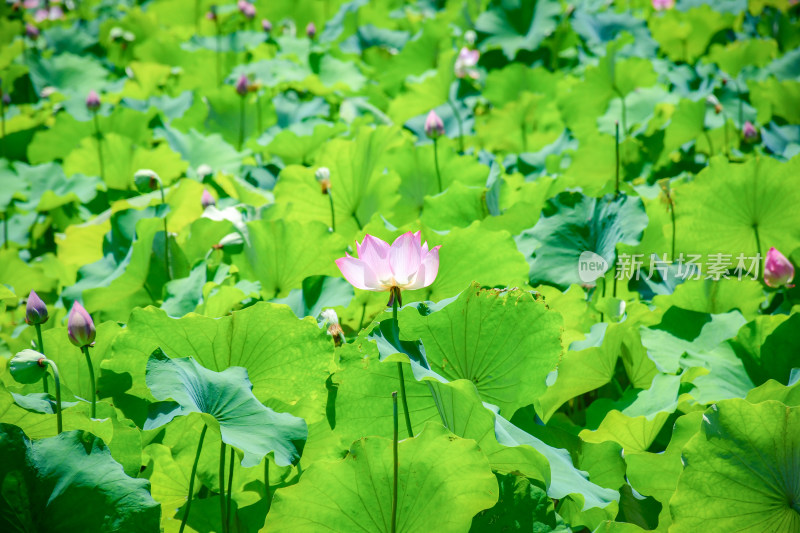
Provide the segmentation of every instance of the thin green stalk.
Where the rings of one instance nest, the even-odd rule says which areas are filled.
[[[620,155],[619,132],[619,122],[615,122],[615,141],[616,163],[615,186],[615,197],[619,197],[620,187],[619,189],[620,173]]]
[[[169,239],[168,225],[167,218],[167,214],[165,210],[164,217],[164,243],[165,270],[166,278],[168,281],[172,279],[171,272],[170,258]],[[159,188],[161,196],[162,205],[166,205],[165,194],[163,186],[160,182],[159,184]]]
[[[265,499],[267,507],[267,514],[271,506],[270,480],[269,475],[269,458],[265,457],[264,475],[265,493]]]
[[[5,103],[3,100],[3,94],[0,88],[0,140],[2,140],[2,145],[0,145],[0,156],[4,157],[6,156],[5,149],[6,142],[5,113]]]
[[[743,98],[739,83],[733,80],[730,81],[733,81],[736,88],[737,93],[738,97],[738,106],[739,124],[739,128],[741,132],[744,124],[743,107]]]
[[[187,499],[186,510],[182,519],[181,524],[179,529],[179,533],[183,533],[189,514],[192,501],[194,482],[199,461],[202,447],[208,427],[204,424],[198,443],[189,481],[188,497]]]
[[[331,214],[331,227],[333,232],[337,231],[336,230],[335,221],[335,216],[334,205],[332,197],[332,193],[330,189],[327,192],[328,199],[329,197],[329,202]]]
[[[41,325],[37,323],[35,326],[38,341],[37,348],[40,353],[44,354],[43,342],[42,337],[41,329]],[[43,377],[43,390],[46,395],[48,392],[47,373]]]
[[[670,209],[672,230],[671,248],[672,246],[671,255],[672,261],[676,260],[675,259],[676,237],[676,226],[675,213],[674,200],[670,200]]]
[[[60,377],[56,363],[48,359],[45,359],[45,363],[49,365],[53,373],[54,384],[56,397],[57,433],[61,434],[63,428],[62,417]]]
[[[729,132],[729,126],[727,116],[723,113],[724,123],[724,139],[725,145],[724,152],[727,158],[730,160],[730,155]]]
[[[91,386],[91,417],[96,419],[96,385],[94,371],[92,362],[89,353],[89,349],[88,345],[83,345],[82,350],[85,356],[88,367]]]
[[[443,191],[441,176],[440,171],[438,157],[438,141],[435,137],[433,140],[434,146],[434,154],[435,168],[437,176],[438,190],[441,194]]]
[[[96,111],[92,111],[93,115],[93,120],[95,131],[95,135],[97,143],[97,148],[99,165],[100,169],[100,176],[102,181],[105,181],[104,162],[101,145],[101,135]]]
[[[245,96],[240,96],[240,119],[238,145],[238,150],[241,151],[244,140],[245,120]]]
[[[2,213],[3,225],[4,248],[7,249],[9,248],[8,239],[8,224],[7,215],[4,211],[3,215]]]
[[[226,533],[227,531],[226,505],[225,494],[225,457],[226,445],[224,441],[221,441],[220,448],[219,471],[220,499],[221,525],[221,532]]]
[[[461,153],[465,152],[464,145],[464,139],[463,126],[461,118],[459,113],[454,104],[448,98],[447,102],[451,108],[456,119],[459,131],[459,148]]]
[[[391,523],[391,533],[396,533],[397,510],[399,469],[398,452],[398,414],[397,391],[392,392],[393,408],[393,485],[392,500]]]
[[[398,361],[397,365],[400,384],[400,394],[404,412],[406,428],[409,438],[413,437],[413,431],[410,419],[410,415],[407,401],[403,371],[403,364]],[[393,293],[392,300],[393,322],[395,337],[399,340],[399,325],[397,317],[398,307],[400,296],[400,289],[396,287],[392,289]]]
[[[626,137],[628,132],[627,125],[627,111],[625,97],[619,89],[614,86],[613,90],[617,93],[621,100],[621,108],[623,133]]]
[[[229,532],[231,528],[231,518],[232,514],[231,510],[232,504],[232,484],[234,472],[235,451],[232,445],[230,449],[229,470],[227,492],[227,520],[226,527]]]
[[[257,126],[257,136],[263,132],[262,126],[262,122],[261,99],[261,95],[259,90],[256,95],[256,102],[257,110],[256,108]]]

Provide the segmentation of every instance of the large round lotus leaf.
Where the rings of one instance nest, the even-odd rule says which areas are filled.
[[[637,245],[648,220],[640,198],[621,195],[615,199],[612,194],[599,199],[565,191],[549,201],[542,218],[523,238],[533,239],[542,244],[534,252],[533,258],[529,259],[531,283],[547,283],[562,286],[578,283],[582,284],[594,281],[597,277],[582,279],[580,269],[588,257],[591,262],[604,263],[598,271],[605,272],[614,267],[617,243]],[[582,255],[586,252],[592,252],[592,256]]]
[[[798,179],[800,175],[800,157],[784,163],[769,157],[752,158],[744,163],[730,163],[721,157],[713,159],[709,167],[699,173],[696,179],[687,185],[673,190],[676,206],[676,249],[687,254],[730,254],[721,261],[732,264],[731,270],[737,266],[737,256],[751,257],[760,252],[763,259],[770,247],[775,247],[787,255],[800,246],[800,211],[796,207],[800,202],[800,189]],[[756,248],[758,235],[760,250]]]
[[[64,532],[68,531],[138,533],[150,533],[159,531],[160,507],[150,496],[148,480],[130,478],[124,473],[121,465],[114,460],[104,442],[94,435],[81,431],[70,431],[51,438],[32,441],[17,426],[0,423],[0,453],[3,457],[0,467],[0,531]]]
[[[320,419],[324,416],[325,386],[329,366],[333,359],[333,343],[312,319],[299,320],[289,307],[268,303],[260,303],[218,319],[192,315],[179,319],[171,319],[162,311],[152,308],[134,311],[125,331],[113,348],[121,356],[106,362],[110,371],[130,373],[134,379],[132,394],[147,395],[146,391],[136,388],[145,386],[143,382],[136,383],[144,372],[147,359],[156,348],[161,347],[169,356],[178,357],[190,355],[206,368],[218,372],[232,366],[240,366],[246,369],[256,397],[277,411],[289,412],[307,419]]]
[[[159,350],[151,355],[147,365],[147,383],[155,397],[160,400],[174,400],[151,404],[150,415],[144,425],[145,430],[161,427],[177,416],[199,413],[210,415],[218,422],[223,441],[244,452],[243,467],[256,466],[267,454],[274,451],[276,463],[283,466],[290,464],[300,456],[293,441],[304,441],[308,435],[305,421],[287,413],[278,413],[260,403],[253,394],[246,370],[240,367],[232,367],[220,372],[215,372],[202,367],[192,358],[171,359]]]
[[[423,317],[415,308],[403,309],[400,320],[401,338],[422,339],[432,370],[449,380],[466,379],[474,382],[483,400],[498,406],[509,417],[519,408],[529,404],[546,390],[545,378],[556,366],[562,353],[561,336],[563,321],[559,313],[551,311],[531,294],[520,290],[482,290],[474,283],[456,299],[441,309]]]
[[[700,531],[712,525],[714,530],[747,533],[779,532],[786,533],[800,531],[800,485],[798,481],[798,458],[800,454],[800,408],[787,406],[775,400],[752,404],[740,398],[721,402],[706,411],[700,432],[691,439],[683,449],[684,467],[675,493],[670,502],[673,524],[669,532],[679,533]]]
[[[389,533],[392,499],[393,468],[391,440],[380,437],[364,437],[353,444],[347,457],[337,462],[317,462],[304,472],[298,484],[277,491],[263,532],[369,531]],[[472,440],[457,438],[437,423],[429,423],[417,437],[400,441],[398,453],[399,461],[397,523],[397,532],[433,531],[440,532],[461,532],[467,530],[475,514],[494,505],[498,498],[498,486],[487,459]],[[391,411],[391,398],[383,399],[387,409]]]

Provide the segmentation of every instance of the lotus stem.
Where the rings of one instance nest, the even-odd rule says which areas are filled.
[[[89,349],[88,345],[83,345],[82,350],[86,359],[89,372],[90,381],[91,387],[91,417],[96,419],[96,385],[94,371],[92,362],[89,353]]]
[[[190,476],[186,510],[182,519],[181,524],[179,529],[179,533],[183,533],[189,514],[192,501],[194,482],[199,461],[202,447],[207,430],[207,425],[204,425],[198,443],[195,457]]]
[[[102,181],[105,181],[104,162],[102,151],[101,142],[102,138],[100,130],[99,123],[97,116],[97,110],[92,111],[93,116],[93,120],[97,145],[97,149],[100,172],[100,177]]]
[[[619,132],[619,122],[615,122],[615,150],[616,158],[615,189],[615,198],[619,196],[620,189],[619,185],[620,179],[620,155]]]
[[[164,236],[165,242],[164,246],[165,270],[166,278],[168,281],[172,279],[170,261],[169,238],[167,214],[165,210],[164,217]],[[159,188],[161,196],[162,205],[167,205],[166,202],[163,184],[159,181]]]
[[[396,533],[396,528],[397,510],[399,466],[398,455],[398,414],[397,391],[392,392],[393,408],[393,485],[392,500],[391,523],[391,533]]]
[[[413,437],[413,431],[410,419],[410,415],[407,401],[403,371],[403,364],[399,362],[397,364],[398,373],[400,384],[400,396],[403,407],[406,427],[409,438]],[[399,341],[399,323],[397,318],[398,306],[400,298],[400,289],[396,287],[392,289],[393,326],[396,339]]]
[[[439,165],[438,156],[438,141],[435,137],[433,140],[434,146],[434,155],[435,167],[437,176],[438,190],[441,194],[443,191],[441,176]]]
[[[456,119],[458,127],[459,133],[459,149],[461,154],[465,151],[464,144],[463,136],[464,136],[463,130],[463,126],[462,121],[457,109],[450,99],[448,98],[447,102],[451,108]]]
[[[43,341],[42,339],[41,324],[36,323],[35,326],[38,341],[37,346],[39,352],[44,354]],[[47,374],[45,374],[42,379],[43,383],[43,390],[45,394],[49,393],[48,386],[47,378]]]
[[[45,363],[49,365],[53,373],[54,384],[55,388],[56,400],[57,432],[58,434],[62,433],[63,426],[62,421],[61,392],[60,381],[60,377],[57,366],[53,360],[45,359]]]
[[[225,458],[226,446],[225,442],[221,440],[220,448],[219,471],[220,498],[221,528],[222,533],[227,533],[226,503],[225,494]]]
[[[269,475],[269,457],[265,456],[264,474],[265,494],[265,499],[267,507],[267,514],[271,506],[270,480]]]
[[[239,127],[238,150],[241,152],[244,140],[245,120],[245,96],[240,96],[240,122]]]
[[[0,156],[5,157],[6,155],[5,151],[6,147],[6,139],[5,116],[5,102],[3,101],[3,97],[2,88],[0,88],[0,140],[2,140],[2,144],[0,147]],[[5,242],[7,248],[7,239],[3,242]],[[4,218],[5,221],[5,215]]]
[[[230,531],[231,527],[232,514],[231,510],[232,494],[232,485],[234,470],[235,451],[233,446],[230,447],[229,470],[227,492],[227,522],[226,526],[228,531]]]

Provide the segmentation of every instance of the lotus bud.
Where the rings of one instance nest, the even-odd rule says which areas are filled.
[[[675,4],[675,0],[652,0],[652,5],[654,9],[658,11],[672,9]]]
[[[755,127],[750,121],[746,121],[744,125],[742,130],[742,134],[745,140],[746,141],[751,143],[757,141],[759,136],[759,132]]]
[[[764,269],[764,281],[769,287],[776,288],[784,286],[791,288],[794,275],[794,268],[791,262],[780,252],[772,246],[767,253]]]
[[[249,81],[246,75],[242,74],[238,80],[235,87],[237,92],[240,96],[244,96],[248,93]]]
[[[15,380],[20,383],[29,384],[40,382],[47,372],[46,356],[32,349],[26,349],[17,353],[9,362],[9,370]]]
[[[32,40],[36,40],[40,34],[40,30],[34,24],[27,23],[25,27],[25,35]]]
[[[76,346],[80,348],[93,345],[96,335],[96,330],[92,318],[82,305],[76,301],[73,305],[68,317],[68,336],[70,341]]]
[[[88,95],[86,99],[86,106],[89,110],[94,112],[99,109],[101,104],[100,99],[98,94],[95,90],[91,90]]]
[[[202,164],[197,167],[196,172],[198,176],[203,177],[208,176],[213,174],[213,170],[211,166],[207,164]]]
[[[326,167],[319,167],[315,173],[315,179],[319,182],[323,194],[328,194],[331,185],[330,182],[330,170]]]
[[[216,204],[214,197],[210,193],[207,189],[204,189],[201,199],[201,204],[204,209],[208,207]]]
[[[467,43],[469,46],[473,46],[477,38],[476,32],[474,30],[470,29],[471,30],[467,30],[464,34],[464,38]]]
[[[322,311],[321,316],[323,320],[323,324],[327,324],[327,333],[332,336],[336,346],[340,346],[344,340],[344,333],[339,323],[338,315],[336,313],[334,309],[327,309]]]
[[[308,23],[306,27],[306,35],[311,39],[315,38],[316,32],[316,27],[313,21]]]
[[[241,252],[244,246],[244,240],[241,234],[234,232],[223,237],[219,242],[212,247],[217,250],[223,250],[226,252],[235,254]]]
[[[36,291],[31,290],[28,299],[26,307],[26,313],[25,320],[27,324],[31,325],[44,324],[49,318],[47,306],[35,292]]]
[[[716,114],[719,114],[722,110],[722,106],[720,102],[715,95],[711,94],[706,99],[707,104],[713,107]]]
[[[109,39],[112,41],[116,41],[122,38],[124,33],[124,29],[120,27],[116,26],[110,30],[109,35]]]
[[[208,20],[216,22],[218,19],[217,13],[217,9],[216,5],[211,5],[208,12],[205,15]]]
[[[268,33],[272,31],[272,26],[271,22],[267,19],[262,19],[261,24],[263,31]]]
[[[134,181],[136,189],[141,193],[145,193],[157,190],[161,187],[161,179],[152,169],[139,169],[134,176]]]
[[[431,110],[426,119],[424,127],[425,134],[432,139],[436,139],[444,134],[444,125],[442,119],[438,116],[434,110]]]
[[[251,19],[255,17],[256,13],[256,9],[254,5],[249,2],[245,0],[240,0],[237,2],[237,6],[242,15],[244,15],[247,19]]]

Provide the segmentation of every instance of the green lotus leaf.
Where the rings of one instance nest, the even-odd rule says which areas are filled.
[[[530,293],[519,290],[483,290],[474,283],[456,299],[435,312],[423,316],[414,308],[404,309],[400,315],[401,338],[420,339],[424,343],[431,369],[448,380],[465,379],[474,382],[483,400],[500,407],[502,413],[509,417],[519,408],[529,404],[546,391],[546,376],[556,367],[562,352],[560,337],[563,321],[559,313],[550,311]],[[519,323],[529,324],[530,328],[518,328]]]
[[[308,435],[305,421],[287,413],[278,413],[260,403],[253,394],[246,370],[240,367],[231,367],[221,372],[215,372],[202,367],[192,357],[171,359],[158,349],[148,359],[146,381],[152,393],[158,400],[173,400],[150,405],[150,415],[144,426],[145,430],[161,427],[177,416],[183,416],[193,413],[201,413],[209,415],[218,422],[223,441],[243,452],[242,467],[256,466],[269,452],[274,452],[277,464],[285,466],[294,462],[300,455],[293,441],[304,441]]]
[[[216,319],[191,314],[181,319],[171,319],[162,311],[152,308],[134,310],[125,332],[114,346],[115,353],[121,354],[105,365],[110,372],[131,374],[133,381],[129,394],[147,398],[149,394],[141,381],[147,359],[156,348],[160,347],[170,356],[179,357],[189,354],[210,371],[220,372],[231,366],[244,367],[253,386],[253,394],[271,408],[280,412],[290,412],[311,422],[324,418],[325,382],[332,359],[333,342],[313,319],[299,320],[288,307],[269,303],[260,303],[228,316]],[[115,391],[115,396],[121,396],[122,391]]]
[[[692,63],[705,52],[713,36],[719,31],[732,26],[735,18],[732,13],[721,13],[713,9],[708,5],[702,5],[685,11],[668,10],[648,18],[648,25],[654,38],[659,44],[661,50],[673,61],[683,61]]]
[[[787,231],[786,227],[800,227],[800,212],[792,207],[800,201],[800,189],[785,186],[800,173],[800,157],[783,164],[770,157],[754,157],[743,163],[730,163],[722,158],[716,158],[690,183],[675,190],[676,214],[676,249],[688,254],[702,254],[700,264],[707,265],[713,254],[722,254],[720,263],[732,270],[737,267],[739,254],[746,258],[760,253],[763,260],[769,248],[774,247],[787,253],[800,246],[800,234],[796,231]],[[751,277],[744,274],[750,261],[744,261],[743,278]]]
[[[548,533],[552,531],[564,531],[564,521],[555,511],[553,502],[542,489],[538,487],[525,477],[518,474],[508,474],[503,476],[497,475],[500,490],[499,501],[494,507],[478,514],[474,519],[470,530],[475,532],[496,530],[503,531],[535,531],[539,533]]]
[[[771,379],[784,384],[788,384],[792,370],[800,366],[797,356],[799,348],[795,328],[800,322],[800,315],[793,314],[787,318],[771,316],[762,316],[742,327],[737,336],[733,347],[737,355],[742,361],[748,374],[755,385],[760,385]]]
[[[341,461],[315,463],[306,470],[298,484],[276,491],[264,531],[339,531],[354,530],[389,532],[392,500],[392,442],[382,437],[365,437],[353,443],[347,456]],[[417,437],[400,441],[398,449],[399,463],[397,506],[397,532],[407,532],[428,529],[445,532],[465,531],[475,514],[494,505],[498,497],[497,483],[486,458],[472,440],[457,438],[439,424],[427,424]],[[386,407],[391,410],[391,399],[386,397]]]
[[[792,124],[800,123],[800,112],[789,103],[800,97],[800,83],[791,80],[779,81],[773,76],[763,81],[748,81],[748,87],[751,92],[752,101],[758,112],[757,119],[759,123],[768,123],[772,117],[780,117]]]
[[[766,39],[750,39],[728,43],[724,46],[717,44],[711,46],[707,59],[716,63],[724,71],[735,78],[746,66],[751,65],[761,68],[770,63],[777,54],[777,44],[774,40]]]
[[[49,211],[70,203],[88,203],[94,199],[102,182],[97,178],[79,174],[66,177],[65,172],[57,163],[50,162],[39,165],[29,166],[23,163],[17,163],[15,167],[17,174],[26,184],[25,201],[17,204],[24,210]]]
[[[94,435],[81,431],[70,431],[54,437],[32,441],[17,427],[7,424],[0,424],[0,450],[5,458],[0,467],[0,484],[3,495],[0,517],[0,526],[9,531],[24,530],[47,531],[150,532],[158,529],[160,509],[149,493],[149,483],[145,480],[131,478],[124,473],[121,465],[114,460],[104,442]]]
[[[512,60],[520,50],[535,50],[547,36],[555,30],[562,11],[561,5],[557,1],[549,0],[541,0],[534,2],[493,0],[490,4],[488,10],[480,15],[475,25],[477,31],[486,35],[481,44],[485,47],[500,47],[508,59]]]
[[[797,503],[800,499],[800,487],[797,483],[796,458],[800,449],[800,409],[774,401],[752,404],[742,399],[732,399],[720,403],[705,411],[700,431],[683,447],[684,468],[670,504],[673,521],[670,531],[681,532],[695,531],[712,523],[719,528],[744,532],[785,531],[800,531],[800,514],[797,510]]]

